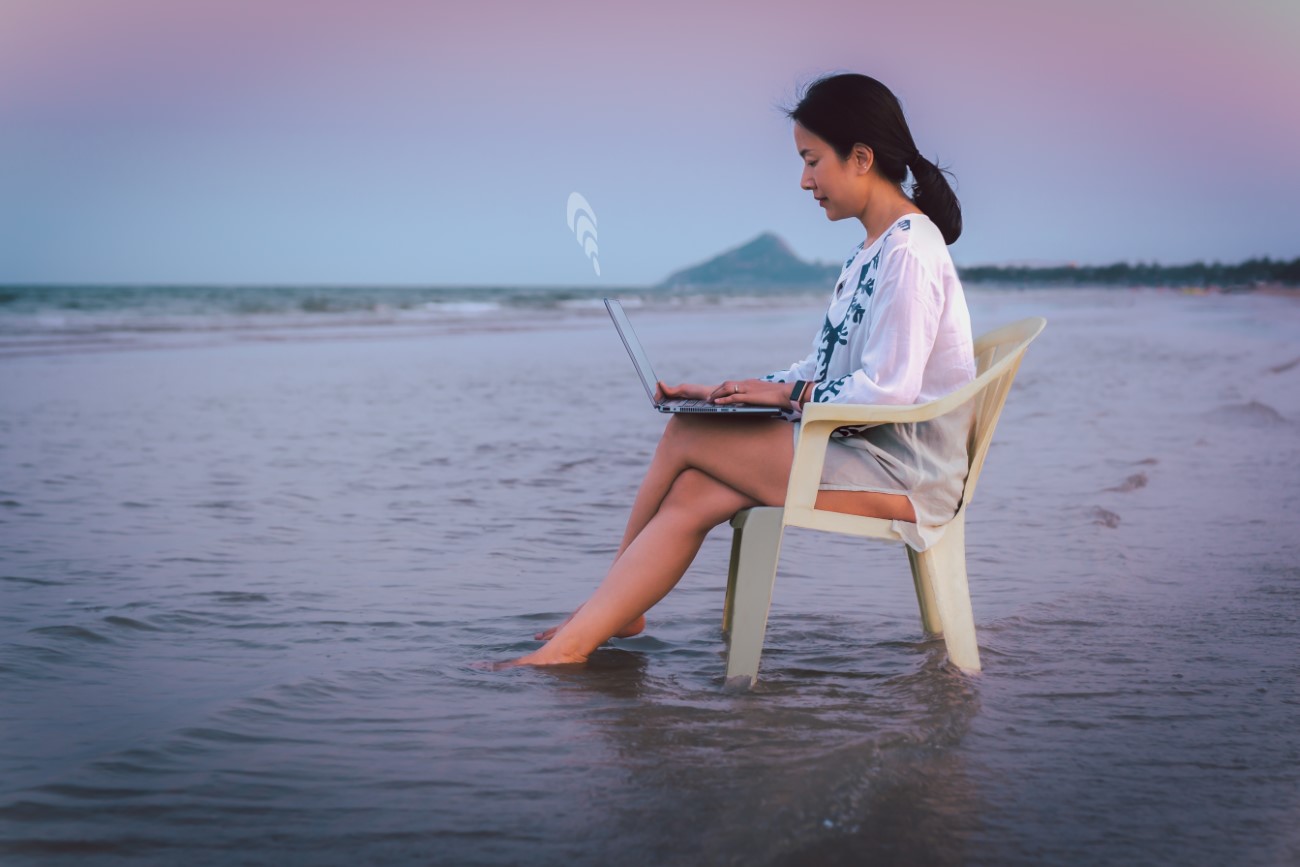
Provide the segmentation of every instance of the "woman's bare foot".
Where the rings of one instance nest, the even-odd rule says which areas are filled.
[[[575,654],[570,655],[551,653],[547,653],[545,646],[537,651],[515,659],[490,664],[491,671],[526,665],[539,666],[575,664],[581,664],[587,662],[587,657]]]
[[[646,621],[643,614],[631,621],[616,632],[612,637],[621,638],[629,638],[638,635],[645,629]],[[572,614],[560,624],[533,635],[535,640],[548,641],[566,624],[575,616]]]

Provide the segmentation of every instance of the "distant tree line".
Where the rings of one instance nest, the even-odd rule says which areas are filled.
[[[1082,266],[1068,265],[1048,267],[983,266],[958,268],[963,282],[1018,283],[1040,285],[1106,285],[1239,288],[1270,284],[1300,286],[1300,258],[1289,260],[1273,260],[1268,257],[1248,260],[1238,264],[1229,264],[1196,262],[1183,265],[1133,264],[1123,263],[1101,266]]]

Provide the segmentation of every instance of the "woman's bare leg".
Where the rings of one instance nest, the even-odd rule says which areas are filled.
[[[691,562],[707,531],[749,505],[783,505],[793,456],[792,435],[787,422],[780,420],[725,419],[686,415],[671,417],[632,507],[624,536],[608,576],[597,591],[597,596],[619,569],[624,556],[657,516],[678,479],[687,471],[696,470],[747,500],[719,518],[707,513],[702,519],[711,521],[693,544],[678,573],[659,575],[668,584],[643,607],[631,613],[628,620],[613,625],[581,658],[609,637],[637,635],[645,626],[644,613],[674,586]],[[815,502],[819,509],[914,522],[915,514],[907,496],[870,492],[820,491]],[[552,642],[535,653],[522,658],[520,662],[533,662],[561,652],[547,650],[596,596],[591,598],[563,623],[537,634],[535,638]],[[633,573],[641,564],[629,564]]]
[[[820,490],[816,498],[815,509],[840,512],[851,514],[912,522],[916,522],[916,515],[910,500],[904,495],[862,491]]]
[[[644,631],[646,620],[644,615],[638,615],[618,630],[610,637],[621,638],[628,638],[639,634]],[[564,625],[568,623],[582,606],[581,603],[576,610],[558,625],[550,627],[540,632],[534,634],[534,640],[549,641]]]
[[[616,560],[652,518],[678,475],[686,469],[698,469],[731,487],[765,503],[780,504],[784,499],[793,453],[791,422],[775,419],[720,418],[715,416],[681,414],[670,418],[633,504]]]
[[[766,495],[765,503],[776,504],[783,502],[793,451],[790,423],[782,420],[764,419],[722,418],[682,414],[670,418],[634,501],[621,543],[614,559],[615,564],[635,538],[654,516],[678,476],[686,469],[700,469],[715,478],[732,477],[724,480],[730,487]],[[736,484],[755,460],[775,474],[769,483],[754,479]],[[645,623],[644,614],[639,614],[612,634],[617,637],[629,637],[643,631]],[[575,616],[571,615],[562,623],[534,635],[536,640],[549,640]],[[784,451],[776,440],[778,436],[784,438]],[[740,472],[729,472],[728,464],[737,468]]]
[[[761,504],[699,470],[689,469],[679,475],[653,517],[620,556],[595,592],[540,650],[515,660],[517,664],[544,665],[582,662],[622,625],[637,617],[663,598],[678,582],[694,558],[709,530],[744,508]]]

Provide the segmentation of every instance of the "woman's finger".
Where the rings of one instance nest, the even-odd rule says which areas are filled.
[[[737,383],[731,381],[727,381],[719,385],[710,396],[710,400],[716,403],[733,403],[740,390]]]

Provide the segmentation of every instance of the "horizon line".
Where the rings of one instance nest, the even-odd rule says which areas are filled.
[[[656,290],[677,288],[659,283],[639,283],[582,285],[574,283],[429,282],[415,281],[358,281],[335,283],[303,281],[252,281],[151,280],[145,281],[116,280],[94,281],[41,280],[37,281],[0,281],[0,289],[43,288],[205,288],[336,289],[365,288],[378,289],[518,289],[554,290],[563,289],[592,290]],[[1253,262],[1300,262],[1300,256],[1290,259],[1264,255],[1250,257],[1234,262],[1205,259],[1173,264],[1122,260],[1099,264],[1086,264],[1073,261],[1034,264],[1016,263],[989,263],[957,265],[957,271],[992,268],[1037,271],[1068,269],[1098,269],[1115,267],[1172,269],[1194,267],[1234,267]],[[835,264],[816,261],[807,264],[834,269]],[[769,288],[780,288],[787,284],[772,284]]]

